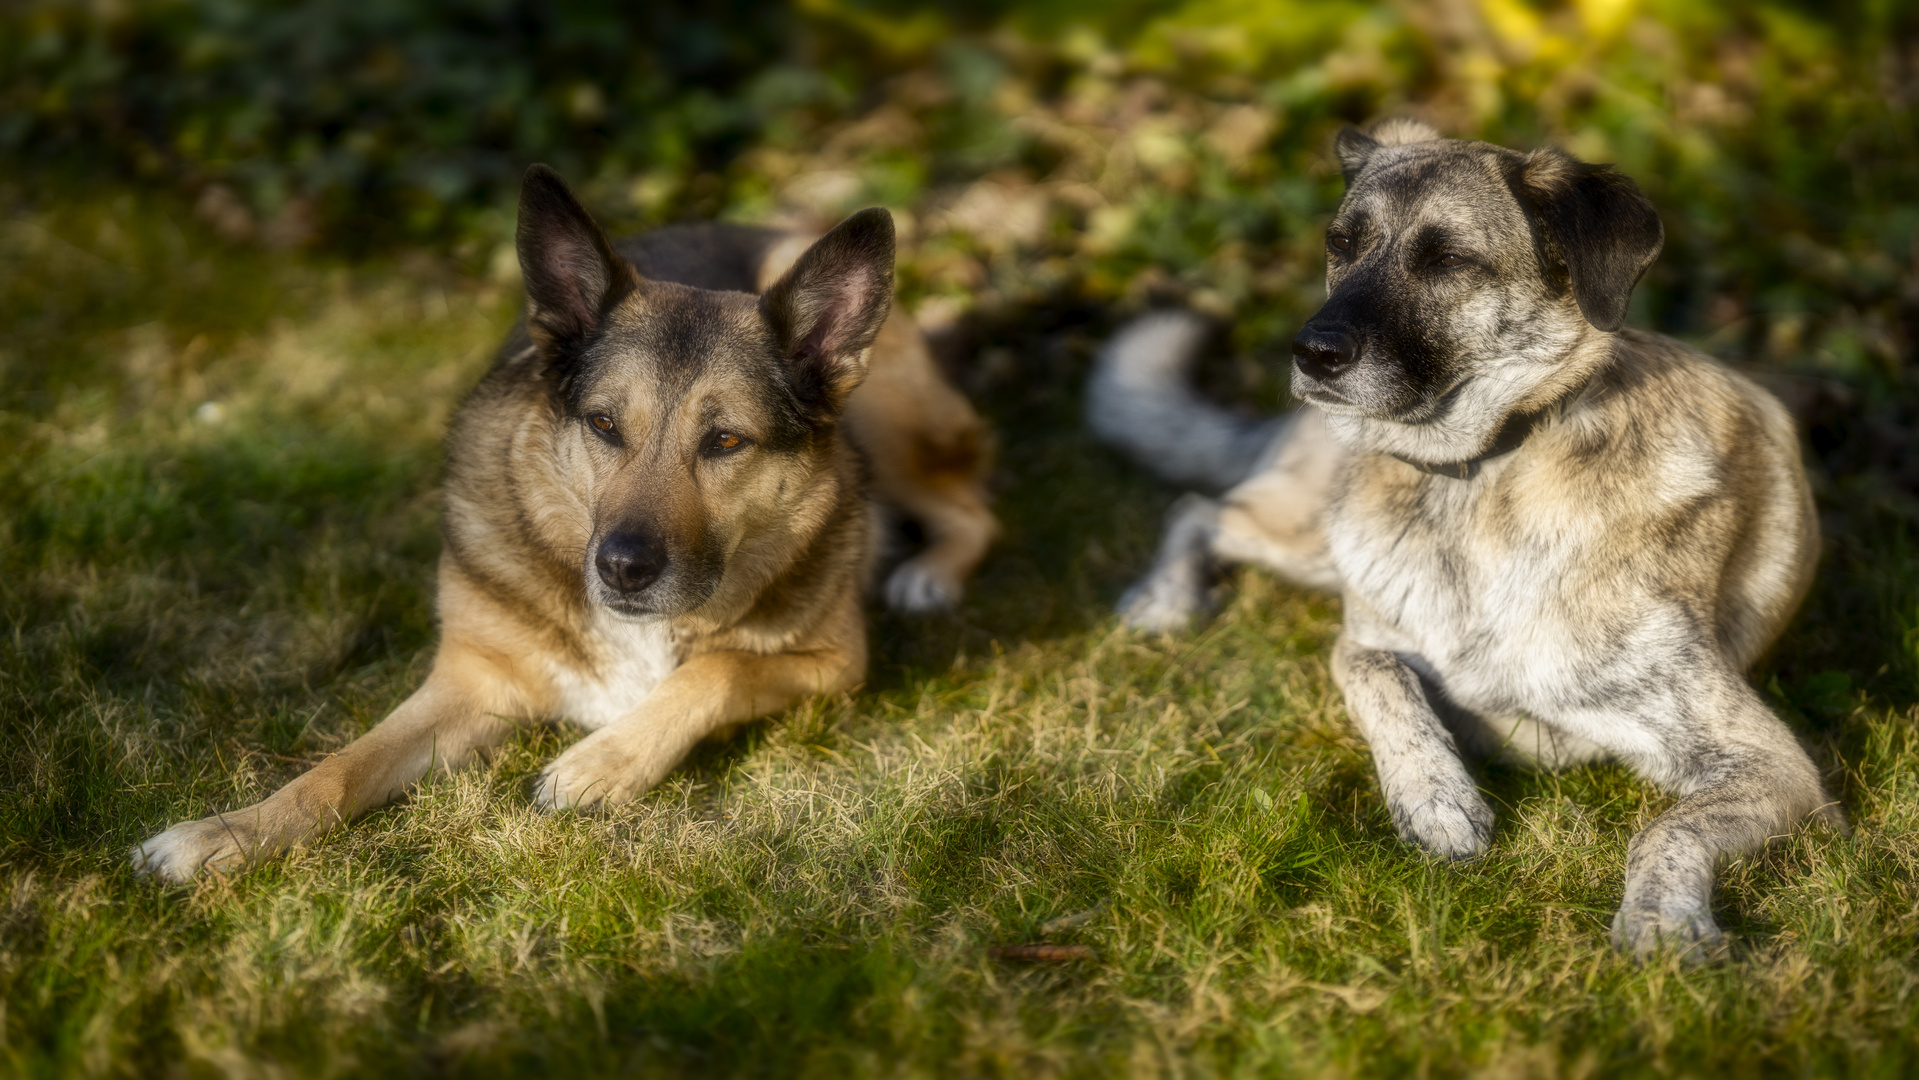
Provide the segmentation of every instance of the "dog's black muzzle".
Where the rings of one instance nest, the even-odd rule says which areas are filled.
[[[1292,342],[1293,392],[1298,399],[1335,409],[1379,417],[1397,417],[1443,387],[1445,373],[1422,320],[1389,291],[1367,280],[1345,282],[1305,324]]]

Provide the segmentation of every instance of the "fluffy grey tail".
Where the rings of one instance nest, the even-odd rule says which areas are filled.
[[[1283,418],[1252,419],[1237,416],[1200,398],[1189,385],[1188,372],[1207,336],[1206,324],[1196,315],[1178,310],[1149,314],[1124,326],[1099,352],[1086,392],[1086,416],[1095,435],[1171,482],[1224,490],[1253,473],[1285,423]]]

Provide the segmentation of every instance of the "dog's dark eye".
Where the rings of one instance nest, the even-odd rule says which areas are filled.
[[[1351,237],[1342,234],[1329,233],[1327,239],[1330,246],[1335,250],[1342,253],[1349,252],[1353,245]]]
[[[1449,253],[1441,256],[1435,261],[1435,265],[1445,268],[1454,268],[1465,264],[1466,259],[1460,255]]]
[[[707,452],[714,455],[723,455],[735,452],[747,445],[748,440],[736,434],[729,432],[717,432],[708,437],[706,448]]]
[[[590,422],[595,429],[602,434],[610,435],[615,431],[616,425],[612,418],[604,415],[595,415],[590,418]]]

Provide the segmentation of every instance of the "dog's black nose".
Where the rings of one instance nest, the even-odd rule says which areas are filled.
[[[629,594],[643,590],[655,581],[666,568],[668,560],[664,545],[635,532],[615,532],[601,540],[595,559],[595,566],[600,579],[615,592]]]
[[[1351,332],[1341,327],[1316,326],[1310,323],[1295,338],[1292,349],[1294,359],[1300,370],[1314,379],[1329,380],[1336,377],[1352,365],[1357,351],[1357,340]]]

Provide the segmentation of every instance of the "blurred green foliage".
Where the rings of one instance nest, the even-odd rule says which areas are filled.
[[[781,51],[788,17],[752,0],[686,2],[385,0],[378,4],[329,1],[149,0],[128,4],[39,3],[10,8],[0,19],[0,146],[13,153],[118,167],[195,187],[229,184],[244,208],[269,220],[293,207],[343,240],[374,219],[398,225],[400,237],[441,236],[477,227],[470,214],[511,188],[529,160],[546,159],[577,174],[704,161],[753,129],[749,81]],[[303,230],[309,223],[288,220],[283,230]]]
[[[440,243],[480,264],[509,237],[517,176],[529,161],[546,160],[581,182],[594,208],[622,227],[693,216],[824,218],[876,200],[922,223],[901,269],[908,303],[941,296],[949,313],[1066,292],[1103,302],[1180,298],[1240,319],[1239,344],[1255,351],[1280,339],[1318,295],[1318,224],[1339,194],[1324,148],[1336,126],[1392,113],[1420,114],[1453,134],[1524,146],[1555,141],[1590,159],[1619,161],[1662,206],[1670,240],[1636,317],[1703,340],[1720,354],[1830,375],[1880,397],[1904,389],[1919,324],[1919,130],[1919,13],[1889,0],[1831,4],[1713,0],[1451,0],[1380,5],[1339,0],[1150,0],[926,5],[864,0],[487,3],[179,0],[91,3],[32,0],[0,12],[0,149],[40,176],[114,169],[177,187],[218,230],[272,246]]]

